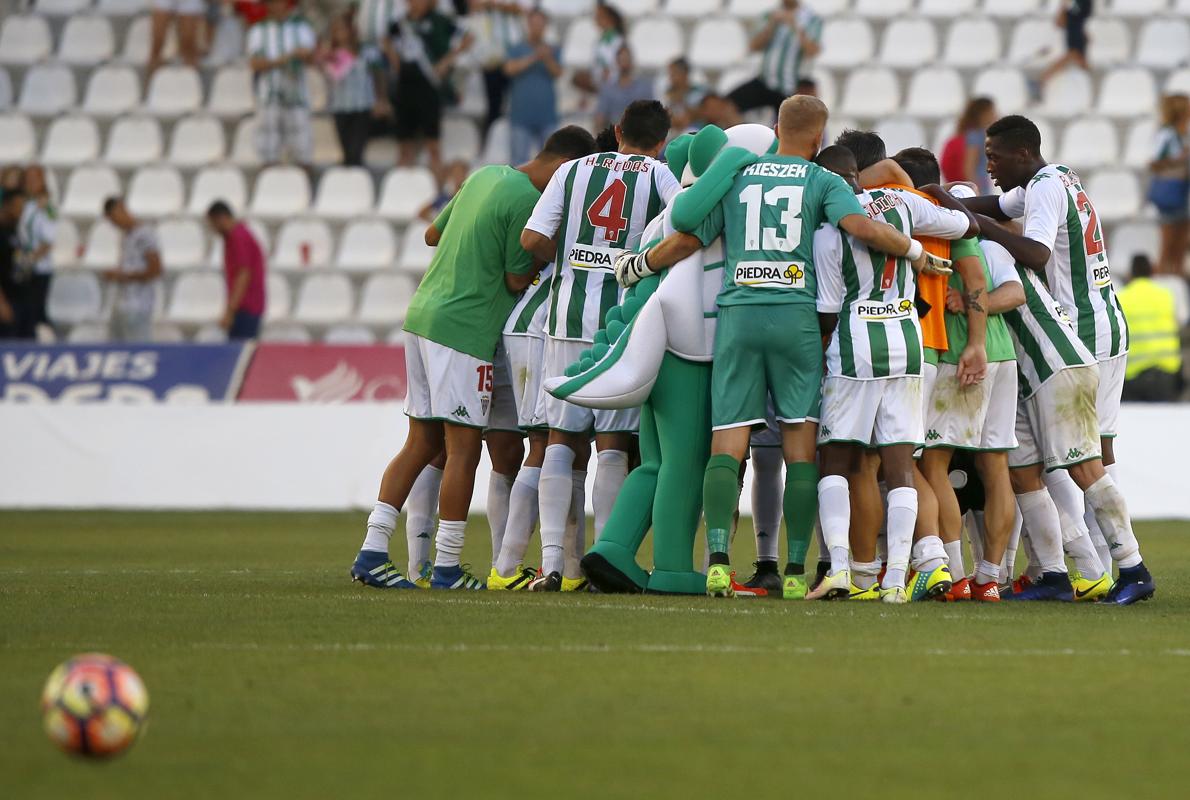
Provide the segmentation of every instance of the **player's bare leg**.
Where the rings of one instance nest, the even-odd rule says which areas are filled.
[[[1007,452],[988,451],[976,453],[975,464],[984,487],[985,499],[981,525],[982,545],[980,559],[976,566],[973,593],[983,592],[985,599],[991,599],[992,587],[998,586],[1000,570],[1015,526],[1017,509],[1009,473]]]
[[[708,594],[715,596],[730,596],[732,592],[729,554],[731,529],[740,491],[738,479],[740,464],[748,450],[751,430],[748,425],[712,431],[711,454],[704,473],[704,514],[707,532],[707,547],[710,552],[707,585]]]
[[[878,561],[877,542],[885,513],[878,480],[880,465],[880,455],[874,450],[863,450],[856,464],[856,468],[848,475],[851,504],[850,546],[853,561],[867,563]]]
[[[925,450],[920,461],[922,472],[929,482],[938,503],[939,511],[939,534],[947,555],[948,564],[953,580],[958,581],[967,577],[962,551],[962,515],[958,499],[950,480],[950,465],[954,452],[953,448],[939,447]]]
[[[475,478],[482,452],[483,429],[448,423],[444,423],[446,458],[439,501],[439,524],[435,539],[436,551],[431,588],[483,588],[482,580],[472,577],[461,565],[461,555],[465,538],[465,527],[473,494]]]

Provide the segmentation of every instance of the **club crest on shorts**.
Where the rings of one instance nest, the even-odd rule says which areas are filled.
[[[765,261],[741,261],[736,266],[734,274],[735,285],[759,288],[805,288],[805,272],[803,264]]]
[[[487,415],[489,410],[490,402],[490,395],[485,395],[480,397],[481,415]]]

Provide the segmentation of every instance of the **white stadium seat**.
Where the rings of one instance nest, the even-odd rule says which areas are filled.
[[[945,64],[959,68],[980,67],[996,62],[1001,57],[1002,43],[999,28],[994,22],[985,18],[957,19],[949,29],[941,60]]]
[[[204,115],[196,115],[183,118],[174,126],[169,150],[169,160],[182,167],[196,167],[220,161],[224,158],[226,146],[223,126],[216,118]]]
[[[1067,124],[1062,136],[1058,160],[1078,171],[1097,168],[1116,163],[1119,157],[1119,143],[1114,124],[1104,117],[1086,117],[1074,120]]]
[[[1088,60],[1093,67],[1113,66],[1131,61],[1131,35],[1128,25],[1120,20],[1095,15],[1088,20],[1087,33],[1089,39]]]
[[[1008,49],[1007,59],[1010,64],[1018,66],[1037,66],[1055,58],[1063,51],[1062,32],[1055,26],[1052,17],[1043,17],[1022,19],[1014,25]]]
[[[78,228],[72,219],[60,216],[55,222],[55,234],[51,254],[51,261],[55,269],[67,269],[78,265],[81,253],[81,245]]]
[[[105,65],[92,72],[88,81],[83,104],[83,111],[93,116],[106,117],[114,117],[128,112],[140,103],[141,95],[141,86],[139,77],[134,69],[124,66]]]
[[[134,216],[154,218],[176,214],[182,211],[184,205],[185,191],[181,175],[174,167],[167,165],[141,167],[135,172],[129,184],[126,197],[128,209]]]
[[[977,4],[977,0],[920,0],[917,11],[924,16],[960,20],[972,15]]]
[[[1190,27],[1185,20],[1175,18],[1151,19],[1144,24],[1138,37],[1136,49],[1136,61],[1139,66],[1163,69],[1169,69],[1183,65],[1190,57]]]
[[[311,324],[326,325],[345,321],[351,319],[354,303],[352,285],[347,276],[335,273],[315,273],[306,277],[299,290],[292,315],[295,321]]]
[[[371,345],[376,343],[376,336],[370,328],[356,324],[343,324],[330,327],[324,335],[323,340],[326,344],[343,345]]]
[[[626,17],[631,20],[656,13],[661,0],[634,0],[634,2],[623,4],[619,6]]]
[[[103,293],[98,279],[94,273],[75,270],[57,270],[50,285],[46,311],[49,317],[57,324],[74,324],[96,320],[101,317],[103,302]]]
[[[69,16],[81,13],[88,10],[91,4],[91,0],[37,0],[33,8],[37,14],[45,16]]]
[[[1131,17],[1145,17],[1160,13],[1167,10],[1170,0],[1106,0],[1111,6],[1106,12],[1112,16]]]
[[[210,113],[223,117],[237,117],[253,113],[256,103],[252,82],[251,70],[245,66],[228,66],[218,69],[212,83],[207,107]]]
[[[243,220],[256,240],[266,258],[266,262],[273,266],[267,257],[270,250],[270,237],[267,228],[260,221],[251,218]],[[210,244],[208,254],[206,258],[206,266],[212,269],[222,270],[224,262],[224,244],[222,238],[217,236],[212,236],[208,238]],[[236,207],[232,206],[233,212],[238,211]]]
[[[13,103],[13,90],[11,81],[7,69],[0,67],[0,112],[9,109]]]
[[[148,59],[150,46],[150,32],[151,22],[149,16],[140,16],[133,20],[126,31],[124,43],[121,53],[121,59],[128,64],[142,65],[146,63]],[[161,56],[168,61],[176,56],[177,50],[175,26],[168,26],[166,37]]]
[[[740,22],[730,17],[713,17],[698,21],[691,36],[689,51],[690,61],[695,68],[717,71],[733,65],[746,57],[748,46],[748,36]]]
[[[853,0],[814,0],[812,7],[814,11],[823,17],[845,13],[848,9]],[[777,5],[776,0],[770,0],[768,8],[770,10],[774,9]]]
[[[372,270],[393,268],[396,260],[396,241],[391,223],[381,220],[361,220],[350,223],[342,233],[335,261],[337,267],[350,270]]]
[[[832,73],[825,70],[815,70],[812,74],[812,78],[816,83],[819,98],[827,105],[828,109],[834,108],[836,103],[837,91],[836,82]]]
[[[718,13],[723,5],[723,0],[665,0],[665,13],[675,18],[687,20],[698,20]]]
[[[1154,159],[1154,144],[1157,125],[1156,120],[1150,117],[1141,119],[1133,123],[1130,127],[1126,138],[1122,160],[1124,165],[1136,169],[1146,169],[1148,164]]]
[[[487,134],[480,160],[480,164],[507,164],[510,159],[510,127],[508,118],[503,116],[494,121]]]
[[[921,123],[916,119],[909,117],[890,117],[875,123],[874,130],[878,132],[885,143],[888,154],[893,154],[907,147],[929,147],[931,144]]]
[[[178,218],[160,221],[156,226],[163,266],[168,270],[183,270],[202,267],[206,256],[207,243],[204,225],[195,219]]]
[[[972,96],[987,96],[992,98],[1001,114],[1017,113],[1024,110],[1028,104],[1028,88],[1023,72],[1013,68],[993,68],[984,70],[975,77],[972,87]]]
[[[401,270],[413,274],[423,274],[429,266],[434,254],[434,249],[426,245],[424,239],[424,228],[417,225],[411,225],[406,228],[400,250],[399,266]]]
[[[637,21],[629,31],[628,42],[632,50],[637,67],[643,71],[662,69],[673,59],[683,54],[685,50],[682,28],[674,20],[662,17],[649,17]]]
[[[357,318],[365,324],[378,325],[390,325],[402,322],[414,291],[407,276],[386,274],[371,276],[362,289],[360,306]]]
[[[910,81],[905,102],[906,108],[909,114],[933,119],[955,116],[961,111],[966,98],[966,93],[961,79],[957,71],[948,68],[933,67],[915,71]]]
[[[41,159],[46,165],[51,167],[72,166],[95,160],[99,154],[99,128],[90,117],[75,115],[58,117],[54,119],[45,135]]]
[[[591,67],[594,53],[594,49],[599,37],[599,33],[592,19],[584,17],[575,20],[567,26],[562,46],[562,65],[566,67],[585,69]]]
[[[326,108],[329,97],[329,89],[325,75],[321,70],[306,66],[305,71],[305,80],[310,110],[316,114],[323,112]]]
[[[761,16],[775,9],[779,5],[778,0],[728,0],[728,13],[742,19],[749,19]]]
[[[755,64],[746,64],[726,69],[721,72],[716,83],[716,91],[721,94],[727,95],[737,87],[755,78],[759,70],[759,61]]]
[[[934,22],[921,18],[894,19],[886,28],[883,37],[878,61],[885,66],[896,68],[915,68],[934,61],[938,52],[938,43]]]
[[[913,4],[913,0],[855,0],[854,13],[861,16],[881,19],[885,19],[902,16],[909,13]]]
[[[105,219],[99,218],[90,228],[82,255],[81,266],[91,269],[102,270],[114,268],[119,260],[121,244],[121,233],[117,228]]]
[[[58,59],[65,63],[80,66],[91,66],[110,59],[115,51],[115,43],[111,23],[103,16],[75,16],[66,21],[58,46]]]
[[[48,57],[52,51],[52,37],[49,24],[43,17],[31,15],[14,15],[4,18],[0,32],[0,63],[25,65],[34,63]]]
[[[370,173],[362,167],[332,167],[323,174],[320,180],[313,210],[317,216],[335,219],[348,219],[371,213],[374,203],[374,189]]]
[[[67,180],[60,211],[67,216],[86,218],[94,218],[102,215],[102,205],[108,197],[120,195],[122,191],[119,179],[114,170],[107,166],[96,165],[76,168],[70,174]]]
[[[270,264],[279,269],[298,269],[326,267],[330,265],[333,252],[333,238],[327,223],[319,219],[293,219],[285,222],[281,227]]]
[[[1054,118],[1062,119],[1086,113],[1092,106],[1092,80],[1086,72],[1076,69],[1067,69],[1057,74],[1044,86],[1042,94],[1042,110],[1045,115]]]
[[[1102,221],[1111,222],[1136,216],[1141,209],[1142,195],[1138,179],[1134,171],[1123,169],[1106,169],[1094,173],[1089,180],[1084,180],[1083,185],[1088,195],[1094,199],[1094,205],[1099,217]]]
[[[848,76],[843,91],[841,106],[842,113],[864,119],[886,116],[894,112],[900,105],[899,84],[895,75],[890,70],[882,68],[862,68],[852,71]]]
[[[165,66],[154,72],[147,89],[145,101],[145,108],[154,115],[170,117],[183,115],[198,110],[202,104],[202,89],[198,72],[191,68],[180,66]]]
[[[67,343],[78,344],[89,344],[107,342],[110,337],[110,326],[106,323],[84,323],[72,326],[66,338]]]
[[[1157,87],[1152,72],[1143,68],[1125,67],[1109,71],[1101,82],[1098,103],[1098,112],[1109,116],[1121,118],[1134,118],[1152,113],[1158,102]]]
[[[0,163],[23,162],[33,158],[35,150],[35,132],[31,120],[23,114],[9,113],[0,115]]]
[[[312,155],[313,163],[317,165],[336,165],[343,163],[343,155],[337,132],[334,127],[333,119],[328,116],[315,116],[312,120],[313,151]]]
[[[226,202],[235,213],[241,213],[246,209],[247,187],[243,173],[234,166],[225,165],[206,167],[200,170],[192,182],[190,197],[187,209],[189,214],[196,216],[204,216],[212,203],[218,200]]]
[[[310,202],[310,188],[307,174],[300,168],[292,166],[270,166],[261,171],[256,180],[251,203],[251,213],[262,218],[281,218],[303,213],[308,209]]]
[[[377,212],[380,216],[402,222],[413,220],[424,206],[434,200],[437,194],[436,186],[432,175],[428,170],[418,167],[411,168],[396,168],[389,171],[383,180]]]
[[[260,340],[266,342],[293,344],[307,344],[312,342],[313,338],[309,331],[303,326],[295,323],[264,326],[261,332]]]
[[[153,322],[151,332],[152,341],[158,343],[183,343],[188,341],[186,335],[178,326],[163,322]],[[212,327],[218,326],[208,326],[208,330]],[[224,341],[226,337],[224,334]]]
[[[279,322],[289,318],[292,304],[292,292],[289,280],[282,275],[270,272],[266,278],[266,306],[264,316],[264,321],[270,323]]]
[[[147,0],[97,0],[97,10],[101,13],[107,16],[128,16],[144,12],[148,9],[148,4]]]
[[[544,11],[552,18],[560,18],[567,19],[581,16],[589,17],[594,10],[595,0],[544,0],[541,4]]]
[[[162,152],[162,136],[160,126],[156,119],[149,117],[121,117],[116,119],[109,130],[107,144],[104,156],[106,162],[123,167],[132,167],[160,159]]]
[[[73,74],[69,68],[61,65],[39,65],[30,68],[24,77],[18,107],[23,111],[33,116],[55,116],[73,108],[77,101],[77,92]]]
[[[817,59],[817,64],[822,67],[852,67],[868,63],[872,60],[875,48],[874,38],[870,24],[862,19],[841,18],[828,20],[824,23],[821,42],[822,50]]]
[[[167,313],[168,320],[181,324],[196,325],[217,321],[224,309],[226,300],[226,291],[224,279],[221,274],[191,271],[181,274],[175,282]]]
[[[1029,14],[1040,13],[1045,10],[1043,6],[1049,0],[983,0],[983,10],[987,15],[1016,19]],[[1052,17],[1048,17],[1050,21],[1052,25]]]
[[[243,166],[257,166],[260,162],[256,138],[259,128],[259,120],[255,115],[241,120],[237,125],[230,155],[230,159],[233,163]]]
[[[1117,224],[1107,232],[1107,247],[1110,263],[1118,263],[1126,266],[1133,256],[1139,253],[1145,254],[1155,261],[1158,256],[1160,237],[1159,229],[1155,222],[1143,221]]]
[[[1177,93],[1190,93],[1190,67],[1183,67],[1169,72],[1164,85],[1164,93],[1168,94]]]

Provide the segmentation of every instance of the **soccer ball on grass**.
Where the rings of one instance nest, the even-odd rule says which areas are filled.
[[[145,722],[148,706],[148,694],[141,679],[131,667],[114,657],[97,653],[74,656],[54,669],[44,687],[41,702],[45,730],[50,739],[67,753],[98,758],[113,756],[127,749],[136,739]]]

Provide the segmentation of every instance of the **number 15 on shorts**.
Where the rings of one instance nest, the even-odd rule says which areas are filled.
[[[477,391],[481,393],[489,393],[493,391],[493,380],[494,366],[491,364],[483,364],[476,367],[476,371],[478,379]]]

